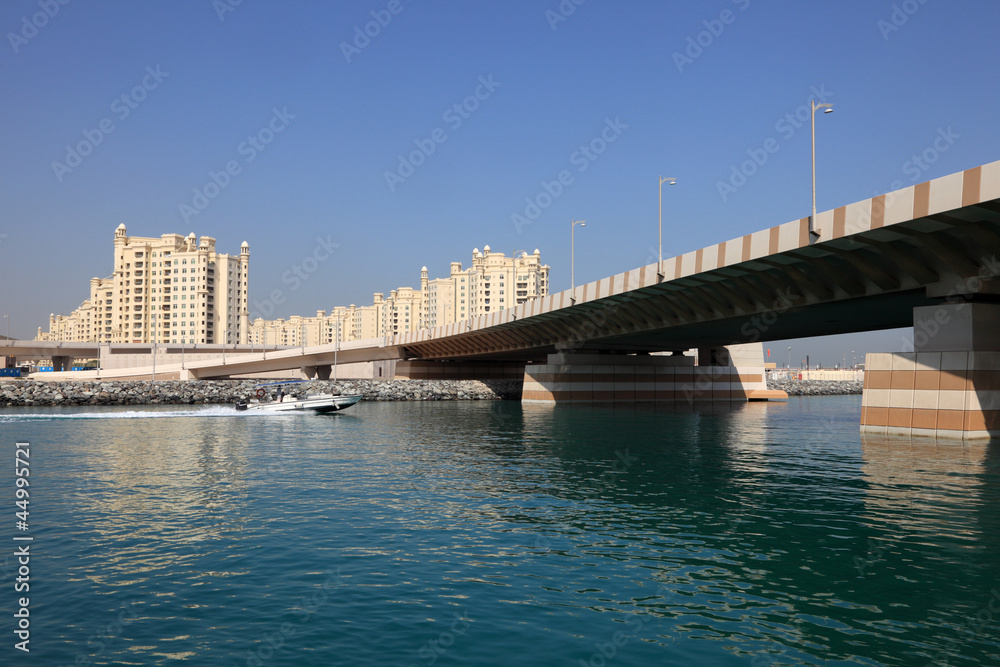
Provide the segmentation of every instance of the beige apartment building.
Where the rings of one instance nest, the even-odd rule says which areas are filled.
[[[249,247],[244,241],[238,256],[218,253],[215,247],[216,239],[206,236],[165,234],[160,237],[129,237],[124,222],[116,229],[114,239],[114,273],[106,278],[91,278],[90,297],[69,315],[50,315],[49,332],[38,331],[37,340],[130,343],[246,343],[249,329],[247,304]]]
[[[474,248],[471,267],[463,270],[461,262],[451,262],[449,277],[429,279],[427,266],[421,268],[420,288],[400,287],[391,291],[387,297],[382,293],[374,293],[372,305],[337,307],[328,313],[320,309],[314,317],[293,316],[287,319],[265,320],[258,318],[250,324],[249,341],[254,344],[277,345],[311,345],[369,339],[399,334],[448,324],[521,304],[549,293],[549,266],[541,264],[540,250],[511,257],[492,251],[488,245],[481,250]]]

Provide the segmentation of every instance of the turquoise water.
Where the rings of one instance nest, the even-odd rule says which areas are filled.
[[[603,407],[531,407],[509,402],[362,403],[339,415],[239,415],[224,407],[0,409],[0,435],[11,459],[15,440],[31,442],[30,531],[18,532],[10,515],[6,536],[32,535],[30,584],[31,654],[14,650],[14,558],[6,556],[0,610],[6,620],[0,663],[52,665],[751,665],[1000,665],[1000,451],[996,445],[860,438],[860,397],[818,397],[697,412]],[[13,515],[14,466],[6,465],[0,480]]]

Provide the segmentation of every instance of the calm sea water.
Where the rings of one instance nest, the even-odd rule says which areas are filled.
[[[9,511],[5,553],[13,554],[14,535],[31,535],[30,656],[14,650],[14,558],[4,559],[0,663],[51,665],[753,665],[1000,665],[1000,446],[893,439],[862,440],[858,431],[860,397],[819,397],[698,411],[566,406],[553,409],[508,403],[362,403],[340,415],[247,416],[223,407],[8,409],[0,410],[0,433],[9,459],[0,478]],[[13,453],[15,440],[31,442],[30,531],[15,531]]]

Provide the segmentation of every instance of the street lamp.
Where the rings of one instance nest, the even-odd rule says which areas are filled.
[[[575,304],[575,297],[574,293],[575,289],[575,242],[574,235],[576,225],[585,226],[586,221],[578,221],[572,220],[571,223],[571,301]]]
[[[657,275],[659,280],[662,280],[663,276],[662,269],[662,186],[665,181],[670,185],[676,185],[676,179],[672,177],[665,177],[659,176],[659,251],[657,269]]]
[[[823,109],[825,114],[833,112],[833,104],[827,103],[816,105],[815,100],[811,100],[811,124],[812,146],[812,213],[810,218],[809,229],[811,235],[818,237],[819,233],[815,228],[816,209],[815,146],[815,114],[817,110]]]
[[[4,314],[4,318],[6,322],[6,339],[9,343],[10,338],[9,333],[9,314]]]
[[[790,371],[790,360],[791,346],[790,346],[786,349],[788,349],[788,362],[787,367]]]

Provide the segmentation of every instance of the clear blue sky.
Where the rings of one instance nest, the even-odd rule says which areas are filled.
[[[0,78],[5,96],[0,109],[0,235],[1,312],[11,314],[11,335],[31,337],[51,312],[68,313],[88,296],[88,278],[111,272],[113,230],[123,220],[133,235],[176,233],[214,236],[221,251],[235,253],[244,239],[251,245],[251,299],[260,301],[276,288],[287,298],[271,316],[286,316],[371,300],[372,293],[418,283],[421,264],[435,277],[447,274],[449,261],[468,263],[473,248],[540,251],[552,270],[553,291],[569,287],[569,221],[587,219],[576,235],[576,282],[597,279],[653,261],[657,238],[657,175],[675,176],[680,182],[664,191],[665,255],[678,254],[809,214],[809,128],[784,122],[820,91],[837,111],[817,118],[818,204],[820,211],[1000,158],[1000,87],[998,83],[1000,3],[993,0],[680,1],[664,2],[573,0],[296,2],[233,1],[113,2],[7,0],[0,5]],[[832,364],[852,349],[887,352],[901,347],[898,332],[797,344],[794,353]],[[734,192],[720,193],[719,183],[771,137],[779,148]],[[565,169],[573,179],[529,225],[516,226],[511,219]],[[316,250],[319,238],[340,246],[294,290],[287,274]],[[917,166],[911,159],[932,146],[940,130],[958,136],[931,164]],[[411,174],[397,169],[419,142],[434,149]],[[576,152],[603,134],[613,140],[599,156]],[[212,199],[197,199],[215,172],[225,188],[208,187]],[[83,142],[87,156],[66,156]]]

